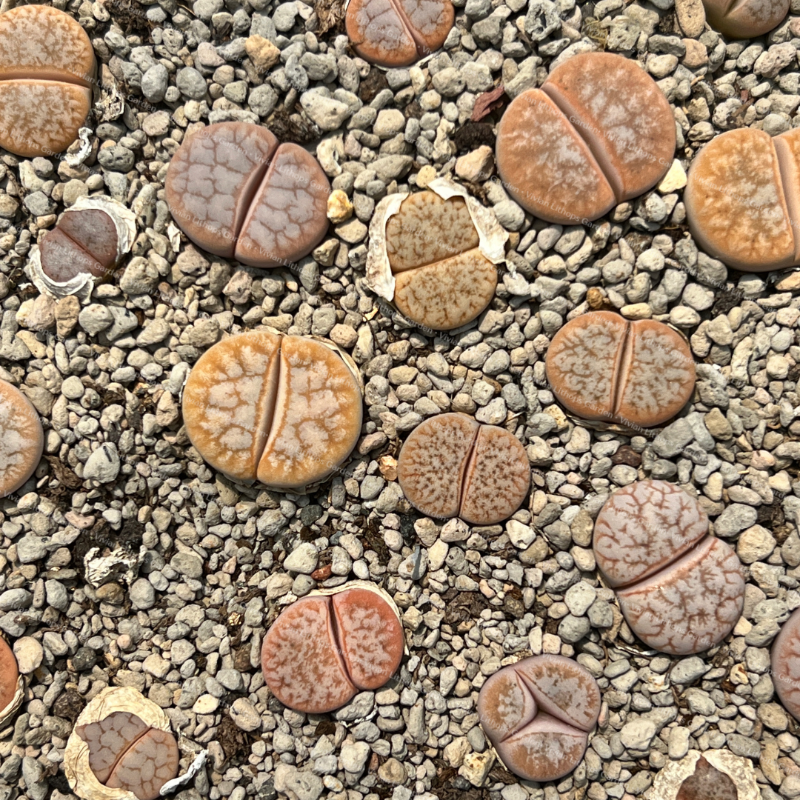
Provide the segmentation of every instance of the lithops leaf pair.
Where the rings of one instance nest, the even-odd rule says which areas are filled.
[[[414,429],[402,447],[397,464],[397,477],[407,499],[422,513],[435,518],[460,517],[473,525],[490,525],[507,518],[519,508],[528,491],[530,483],[530,465],[523,446],[516,437],[501,427],[481,424],[461,413],[445,413],[427,419]]]
[[[387,67],[400,67],[410,65],[441,47],[454,23],[454,9],[450,0],[350,0],[346,13],[346,30],[356,52],[366,60]]]
[[[281,144],[269,130],[258,125],[241,122],[226,122],[211,125],[188,137],[171,159],[165,186],[167,204],[178,225],[193,242],[211,253],[257,267],[271,267],[288,264],[308,254],[322,239],[329,225],[326,214],[330,185],[320,165],[312,155],[296,144]]]
[[[689,225],[693,236],[706,251],[736,269],[759,272],[800,264],[800,129],[794,129],[773,138],[763,131],[743,128],[723,133],[704,146],[696,156],[689,171],[684,197]]]
[[[317,714],[331,711],[344,705],[360,691],[373,691],[384,685],[395,672],[402,658],[404,647],[402,628],[396,606],[374,586],[357,582],[326,593],[316,593],[300,599],[284,610],[272,625],[264,638],[261,654],[261,666],[268,687],[281,702],[297,711]]]
[[[16,491],[32,476],[41,458],[44,440],[42,425],[38,414],[29,400],[16,387],[4,381],[0,381],[0,497],[4,497]]]
[[[16,659],[11,648],[4,639],[0,638],[0,727],[3,727],[10,722],[21,705],[24,698],[23,685]]]
[[[108,197],[80,197],[73,206],[62,215],[54,229],[45,234],[38,246],[32,253],[26,272],[40,291],[55,297],[61,297],[71,294],[88,295],[95,280],[106,280],[112,273],[124,255],[129,252],[136,236],[135,214],[120,203]]]
[[[796,609],[784,624],[773,645],[771,657],[772,677],[777,693],[784,706],[796,719],[800,721],[800,609]]]
[[[596,219],[621,202],[635,198],[653,187],[671,166],[676,143],[675,124],[668,101],[651,77],[635,61],[609,53],[587,53],[574,56],[555,68],[541,88],[524,91],[510,105],[499,122],[496,149],[498,171],[508,192],[527,210],[545,220],[559,224]]]
[[[748,39],[757,37],[769,32],[783,21],[789,12],[790,0],[703,0],[707,21],[712,28],[732,38]]]
[[[734,754],[726,750],[709,749],[702,753],[692,749],[679,761],[670,761],[659,771],[651,788],[644,793],[645,800],[759,800],[762,796],[751,760]]]
[[[0,146],[22,157],[48,156],[62,152],[77,138],[79,130],[90,111],[92,98],[91,85],[95,71],[95,58],[89,38],[81,26],[70,15],[54,8],[38,5],[27,5],[0,14]]]
[[[144,697],[135,688],[106,688],[88,704],[78,718],[64,753],[64,770],[72,790],[84,800],[157,800],[163,786],[177,776],[179,767],[179,750],[167,716],[156,704]]]
[[[396,194],[383,199],[377,208],[370,226],[370,245],[367,264],[367,283],[377,294],[394,303],[401,313],[424,328],[435,330],[450,330],[468,324],[484,311],[494,296],[497,280],[496,264],[503,261],[506,235],[490,211],[482,207],[462,189],[448,180],[440,179],[431,183],[429,190],[410,195]]]
[[[684,338],[670,327],[657,321],[645,320],[631,322],[612,312],[600,311],[584,314],[570,321],[555,334],[546,354],[546,374],[552,390],[561,403],[574,414],[584,419],[619,422],[631,427],[652,427],[668,420],[680,411],[691,396],[695,386],[696,372],[691,350]]]
[[[717,644],[728,635],[740,617],[744,602],[744,571],[735,551],[720,539],[708,535],[708,519],[697,500],[678,487],[664,481],[650,480],[633,483],[613,493],[605,503],[596,520],[593,547],[597,565],[608,584],[615,589],[625,619],[636,635],[650,647],[669,654],[682,655],[700,652]]]
[[[183,415],[187,433],[193,445],[210,465],[237,480],[258,480],[274,488],[299,489],[327,477],[348,458],[359,436],[362,419],[362,396],[356,367],[334,345],[308,338],[281,335],[263,330],[234,335],[214,345],[201,356],[189,375],[183,394]]]
[[[482,726],[506,766],[521,778],[539,782],[556,780],[573,771],[581,761],[588,742],[588,734],[594,727],[599,716],[601,699],[597,683],[587,670],[572,660],[561,656],[544,655],[525,659],[500,670],[490,677],[482,687],[478,702],[478,714]]]

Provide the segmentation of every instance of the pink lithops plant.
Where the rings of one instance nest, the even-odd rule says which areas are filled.
[[[190,373],[183,395],[183,416],[189,438],[203,458],[215,468],[237,480],[250,481],[256,479],[274,488],[299,489],[327,477],[348,458],[359,436],[362,419],[362,397],[356,369],[333,345],[312,339],[281,335],[261,330],[239,334],[219,342],[203,354]]]
[[[716,645],[729,634],[741,615],[744,601],[744,571],[735,551],[722,540],[708,536],[708,518],[697,500],[679,488],[664,481],[648,480],[631,484],[613,493],[599,512],[595,526],[593,546],[597,565],[608,584],[616,590],[621,609],[631,629],[650,647],[674,655],[697,653]]]
[[[258,125],[241,122],[225,122],[208,126],[186,139],[170,161],[165,187],[167,203],[176,222],[193,242],[211,253],[256,267],[271,267],[289,264],[306,255],[321,241],[327,229],[327,200],[331,190],[328,180],[317,160],[297,144],[281,144],[269,130]]]
[[[454,9],[450,0],[351,0],[346,11],[346,31],[357,53],[366,60],[385,67],[399,67],[408,66],[441,47],[453,26],[454,18]]]
[[[778,696],[786,709],[800,722],[800,609],[796,609],[784,624],[773,645],[771,657],[772,677]]]
[[[24,394],[10,383],[0,380],[0,496],[5,497],[19,489],[33,474],[40,461],[43,449],[44,438],[42,426],[38,413]]]
[[[0,14],[0,146],[22,157],[48,156],[62,152],[74,141],[90,110],[92,101],[91,86],[95,71],[95,57],[89,38],[81,26],[69,15],[57,9],[40,5],[26,5]]]
[[[496,149],[498,171],[511,195],[527,210],[546,221],[562,223],[597,219],[619,203],[637,197],[652,188],[671,166],[676,143],[675,126],[669,103],[653,79],[632,60],[609,53],[583,53],[570,58],[553,71],[540,89],[529,89],[513,100],[499,122]]]
[[[629,321],[611,311],[596,311],[579,316],[564,325],[554,336],[546,354],[546,374],[553,392],[566,408],[582,419],[622,423],[630,427],[651,427],[667,421],[681,410],[692,394],[697,376],[689,345],[679,333],[663,323],[651,320]]]
[[[414,429],[402,447],[397,464],[397,477],[407,499],[422,513],[435,518],[461,517],[467,522],[478,525],[494,524],[512,515],[522,504],[530,486],[530,466],[525,450],[517,438],[501,427],[481,424],[461,413],[445,413],[427,419]]]
[[[525,659],[500,670],[490,677],[482,687],[478,702],[478,715],[483,728],[505,765],[521,778],[539,782],[558,780],[573,771],[581,761],[588,742],[588,734],[594,727],[599,716],[601,700],[598,685],[589,672],[571,659],[554,655],[543,655]]]
[[[743,39],[754,38],[769,32],[780,24],[788,14],[791,0],[703,0],[707,21],[711,27],[729,37]]]
[[[794,129],[773,138],[763,131],[746,128],[726,132],[714,138],[699,151],[689,171],[684,197],[689,225],[694,237],[706,251],[736,269],[752,272],[762,272],[800,264],[800,232],[796,229],[800,218],[800,129]]]
[[[272,625],[264,638],[261,654],[261,666],[268,687],[281,702],[294,710],[315,714],[331,711],[344,705],[360,691],[375,691],[387,682],[399,666],[404,650],[404,638],[397,610],[376,588],[365,584],[343,586],[331,593],[318,593],[302,598],[284,610]]]

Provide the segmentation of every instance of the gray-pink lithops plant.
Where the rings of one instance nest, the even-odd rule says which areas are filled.
[[[563,656],[542,655],[525,659],[500,670],[490,677],[482,687],[478,702],[478,714],[482,726],[505,765],[520,778],[539,782],[556,780],[573,771],[582,760],[588,741],[588,735],[597,723],[601,701],[598,685],[589,672],[576,662]]]
[[[771,656],[772,678],[777,693],[784,707],[800,722],[800,609],[796,609],[784,624],[773,645]]]
[[[613,493],[599,513],[594,530],[594,553],[598,567],[609,586],[615,589],[625,619],[635,634],[651,648],[674,655],[697,653],[714,646],[727,636],[741,616],[744,600],[744,571],[735,551],[722,540],[708,535],[708,518],[697,500],[678,487],[665,481],[647,480],[631,484]]]

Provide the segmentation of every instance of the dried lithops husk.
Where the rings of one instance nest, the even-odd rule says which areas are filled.
[[[548,221],[562,224],[599,218],[618,203],[635,198],[656,185],[672,164],[676,141],[674,120],[668,101],[652,78],[637,63],[618,55],[606,53],[584,53],[571,57],[552,72],[540,89],[529,89],[518,96],[507,109],[499,123],[496,148],[498,171],[508,192],[528,211]]]
[[[615,588],[622,612],[629,626],[643,642],[661,652],[682,655],[700,652],[717,644],[728,635],[741,616],[744,602],[744,571],[735,551],[722,540],[708,536],[708,518],[695,498],[669,483],[655,480],[636,482],[613,492],[596,518],[593,546],[597,565],[609,585]]]
[[[385,67],[401,67],[410,65],[441,47],[453,26],[454,18],[454,9],[450,0],[348,0],[346,7],[346,30],[356,52],[364,59]]]
[[[714,138],[698,152],[689,171],[684,196],[688,222],[693,235],[705,250],[734,268],[752,272],[768,271],[800,263],[800,238],[796,230],[800,217],[800,130],[794,129],[773,138],[763,131],[744,128],[726,132]]]
[[[390,195],[379,202],[371,223],[366,272],[366,284],[377,294],[392,303],[407,317],[422,326],[434,330],[448,330],[462,326],[476,318],[493,298],[497,280],[495,265],[504,262],[507,236],[491,211],[483,207],[461,187],[444,177],[430,182],[427,191],[410,195],[402,193]]]
[[[130,251],[136,236],[136,215],[121,203],[107,196],[80,197],[61,217],[56,227],[45,235],[40,244],[33,248],[25,272],[40,292],[58,298],[75,294],[85,301],[90,297],[95,281],[108,278],[125,255]],[[59,280],[56,270],[61,270],[66,279]]]
[[[251,481],[256,479],[274,488],[302,489],[326,478],[348,458],[358,439],[362,418],[362,393],[354,363],[343,358],[340,350],[330,343],[323,344],[312,338],[279,335],[260,329],[230,337],[213,346],[198,360],[189,376],[183,393],[183,410],[187,433],[195,447],[211,465],[235,480]]]
[[[40,461],[43,449],[43,430],[39,416],[32,404],[22,392],[11,384],[0,380],[0,497],[5,497],[17,490],[31,477]]]
[[[20,707],[24,698],[24,683],[19,671],[16,659],[11,648],[4,639],[0,638],[0,728],[5,727],[13,718]]]
[[[677,761],[670,761],[659,771],[651,787],[644,794],[645,800],[709,800],[712,796],[716,800],[760,800],[761,796],[754,767],[750,759],[737,756],[726,750],[708,749],[702,753],[691,749],[685,757]]]
[[[679,412],[690,398],[695,386],[696,372],[690,347],[679,333],[665,324],[651,320],[629,321],[612,312],[599,311],[586,313],[570,321],[555,334],[546,354],[546,374],[553,392],[567,409],[584,419],[619,422],[632,427],[650,427],[663,423]]]
[[[91,84],[95,71],[95,58],[91,43],[85,31],[72,17],[60,10],[40,5],[29,5],[8,11],[0,16],[0,106],[0,146],[22,157],[49,156],[62,152],[74,141],[91,107]]]
[[[582,758],[588,742],[588,734],[594,728],[600,712],[601,700],[598,685],[590,673],[576,662],[561,656],[543,655],[526,659],[502,669],[492,675],[482,687],[478,702],[478,713],[481,725],[507,768],[524,779],[540,782],[560,779],[575,769]]]
[[[422,513],[435,518],[459,517],[475,525],[495,524],[513,514],[520,506],[530,487],[530,466],[524,448],[517,438],[506,430],[497,426],[479,424],[472,418],[460,413],[447,413],[428,418],[413,430],[401,449],[397,465],[397,477],[407,499]]]
[[[796,719],[800,720],[800,609],[796,609],[782,627],[773,645],[771,656],[772,677],[777,694],[784,706]]]
[[[104,690],[89,702],[77,719],[64,753],[64,771],[73,792],[85,800],[153,800],[164,785],[176,777],[178,770],[178,749],[170,725],[169,719],[161,708],[131,687],[112,687]],[[157,775],[145,774],[147,792],[136,794],[122,785],[136,786],[136,756],[160,759]],[[96,742],[92,749],[87,740]],[[101,779],[117,785],[106,785]]]
[[[783,21],[789,12],[790,0],[744,0],[737,2],[730,0],[703,0],[707,21],[711,27],[731,38],[747,39],[757,37],[769,32]]]
[[[271,626],[264,639],[261,654],[261,664],[266,682],[275,696],[288,707],[307,713],[323,713],[345,705],[359,691],[373,691],[384,685],[395,672],[402,658],[405,644],[398,608],[374,587],[360,582],[339,587],[335,590],[314,592],[287,607]]]
[[[309,253],[322,239],[328,227],[326,212],[330,183],[315,157],[296,144],[280,144],[271,132],[258,125],[242,122],[226,122],[210,125],[186,139],[171,160],[165,186],[167,204],[178,225],[193,242],[211,253],[257,267],[271,267],[289,264]]]

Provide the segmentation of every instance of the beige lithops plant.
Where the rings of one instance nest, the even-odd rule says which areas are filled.
[[[62,152],[74,141],[91,107],[91,85],[95,72],[95,56],[88,36],[79,23],[63,11],[43,5],[28,5],[0,14],[0,146],[22,157],[47,156]]]
[[[387,196],[378,204],[370,226],[370,241],[367,264],[367,283],[375,293],[393,303],[401,313],[424,328],[435,330],[451,330],[471,322],[487,307],[494,295],[497,282],[496,265],[504,261],[504,246],[507,236],[492,213],[468,195],[466,191],[447,179],[437,179],[430,183],[427,191],[409,195],[401,193]]]
[[[760,800],[761,794],[752,762],[747,758],[737,756],[727,750],[709,749],[702,753],[692,749],[682,759],[668,762],[656,777],[651,787],[644,794],[645,800]]]
[[[183,399],[183,414],[188,436],[199,452],[212,466],[236,480],[257,480],[275,488],[300,489],[328,477],[350,455],[359,435],[362,421],[362,393],[355,364],[331,343],[261,330],[235,335],[213,346],[197,361],[186,383]]]
[[[41,422],[38,414],[32,404],[16,387],[4,381],[0,381],[0,497],[5,497],[18,489],[31,477],[39,463],[43,450],[44,436]]]

